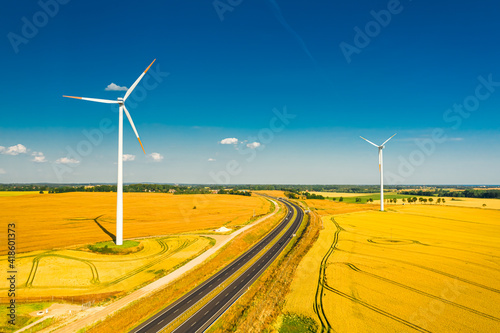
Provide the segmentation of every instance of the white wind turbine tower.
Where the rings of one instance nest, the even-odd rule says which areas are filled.
[[[370,141],[362,137],[361,138],[378,148],[379,162],[380,182],[380,210],[384,212],[384,207],[383,186],[383,155],[382,151],[385,147],[384,145],[398,133],[396,133],[389,138],[381,145],[377,145]]]
[[[123,98],[119,97],[116,101],[112,100],[67,96],[62,95],[64,97],[109,104],[119,104],[119,117],[118,150],[118,168],[117,191],[116,225],[116,245],[123,245],[123,113],[124,111],[145,155],[145,151],[137,131],[130,114],[124,104],[126,100],[144,76],[156,59],[155,59],[126,92]]]

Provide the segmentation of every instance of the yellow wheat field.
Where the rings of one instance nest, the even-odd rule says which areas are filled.
[[[454,198],[455,200],[451,198],[446,198],[445,205],[463,207],[473,207],[489,209],[500,209],[500,199],[491,199],[469,198]]]
[[[492,199],[470,198],[460,197],[458,198],[444,197],[445,203],[436,204],[438,197],[422,196],[415,196],[418,198],[422,197],[427,199],[431,198],[434,200],[433,203],[428,202],[426,203],[422,203],[418,201],[410,204],[406,203],[405,205],[440,205],[460,207],[480,208],[485,209],[500,209],[500,199]],[[385,205],[390,206],[398,206],[403,205],[402,199],[398,199],[398,202],[395,204],[388,202],[385,203]],[[380,205],[380,200],[374,200],[372,204]]]
[[[80,244],[86,244],[111,240],[115,232],[116,193],[64,193],[62,194],[35,194],[16,196],[0,197],[0,229],[0,244],[5,244],[7,239],[7,224],[15,223],[18,253],[30,251],[60,248]],[[224,226],[234,229],[248,222],[253,216],[267,213],[270,209],[270,202],[258,196],[249,197],[234,195],[178,195],[154,193],[124,193],[124,238],[158,235],[168,235],[200,230],[214,229]],[[6,247],[1,247],[0,254],[6,254]]]
[[[286,197],[284,193],[286,192],[279,190],[264,190],[260,191],[255,191],[253,192],[267,195],[274,197],[282,198],[286,198]]]
[[[0,197],[21,196],[24,195],[36,194],[34,193],[38,194],[40,192],[34,191],[0,191]]]
[[[164,275],[173,270],[180,264],[196,256],[211,246],[209,238],[197,236],[173,236],[164,238],[144,239],[140,241],[143,248],[138,252],[124,255],[110,254],[101,254],[74,249],[68,249],[53,251],[43,251],[29,252],[18,256],[16,261],[17,275],[17,299],[36,297],[91,295],[122,292],[131,290],[147,282]],[[1,279],[0,284],[0,290],[6,294],[8,283],[7,279]],[[7,256],[0,256],[2,270],[6,271]]]
[[[431,205],[392,206],[390,212],[373,211],[323,216],[324,229],[320,233],[318,240],[300,264],[286,300],[285,311],[302,314],[315,319],[325,333],[329,329],[340,332],[500,332],[500,211]]]

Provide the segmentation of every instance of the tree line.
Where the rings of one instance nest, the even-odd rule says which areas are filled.
[[[402,191],[401,194],[421,196],[428,196],[451,197],[457,197],[480,198],[493,198],[500,199],[500,190],[479,190],[475,189],[455,190],[433,189],[435,190],[420,190]]]

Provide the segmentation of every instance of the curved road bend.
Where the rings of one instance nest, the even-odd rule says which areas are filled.
[[[187,294],[152,317],[130,332],[137,333],[155,333],[160,331],[223,283],[230,278],[242,267],[256,256],[260,251],[274,240],[287,226],[296,210],[297,213],[292,224],[275,244],[251,266],[235,280],[214,297],[198,311],[184,321],[174,332],[202,332],[212,325],[248,288],[274,260],[281,252],[291,239],[293,234],[297,231],[303,219],[304,213],[297,205],[284,200],[279,200],[286,205],[288,211],[286,216],[280,224],[253,247],[220,271]]]

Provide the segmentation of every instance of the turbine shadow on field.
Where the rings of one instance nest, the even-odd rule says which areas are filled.
[[[92,220],[94,220],[94,221],[99,227],[105,233],[111,238],[113,242],[116,242],[116,236],[112,233],[109,231],[98,222],[98,219],[104,215],[104,214],[99,216]]]

